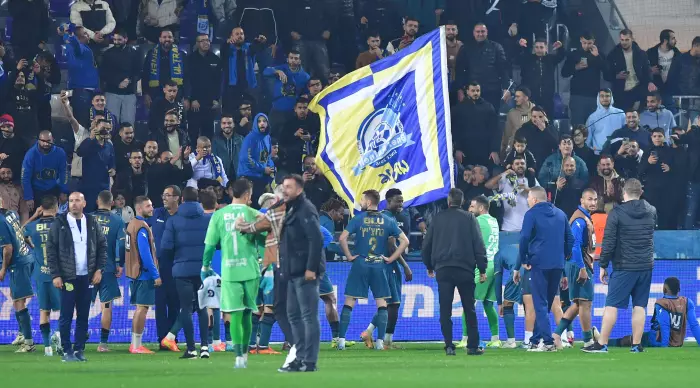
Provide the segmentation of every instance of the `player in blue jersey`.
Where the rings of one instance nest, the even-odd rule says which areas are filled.
[[[377,320],[378,338],[374,348],[382,351],[388,318],[387,305],[386,299],[392,297],[386,274],[386,267],[395,261],[407,249],[409,242],[407,236],[401,231],[395,220],[377,211],[380,200],[380,194],[375,190],[368,190],[363,193],[361,201],[362,212],[351,219],[348,225],[339,238],[339,242],[345,255],[352,265],[347,281],[345,291],[345,304],[341,314],[338,345],[339,350],[345,350],[345,338],[353,307],[357,299],[366,299],[370,289],[377,305]],[[351,235],[355,235],[354,256],[350,251],[347,238]],[[389,253],[398,237],[399,245],[389,257]]]
[[[124,250],[125,234],[125,225],[122,218],[111,212],[113,201],[113,194],[106,190],[98,193],[97,204],[98,210],[91,214],[102,228],[103,233],[107,241],[107,259],[100,284],[93,288],[93,294],[92,298],[93,304],[99,291],[100,302],[102,305],[100,342],[97,348],[97,352],[109,352],[108,343],[112,320],[112,305],[114,300],[121,298],[118,280],[122,274],[121,258]]]
[[[390,290],[390,298],[386,299],[387,304],[388,320],[386,331],[383,339],[385,348],[402,349],[399,345],[393,343],[393,336],[398,318],[401,301],[402,291],[402,277],[401,268],[403,268],[406,281],[409,282],[412,280],[412,271],[402,256],[409,251],[407,250],[401,253],[397,260],[390,264],[385,268],[387,278]],[[408,210],[403,209],[403,198],[402,193],[399,189],[391,188],[385,195],[387,206],[382,213],[388,216],[394,220],[405,235],[409,237],[411,232],[410,225],[410,218]],[[375,314],[374,318],[366,330],[362,332],[361,338],[367,347],[373,348],[373,332],[377,324],[378,314]],[[395,245],[390,245],[390,253],[394,253]]]
[[[24,239],[23,233],[18,214],[4,208],[3,202],[0,197],[0,246],[2,246],[2,266],[0,270],[0,282],[4,281],[5,276],[9,273],[10,283],[10,291],[16,318],[20,323],[21,332],[24,336],[24,343],[20,345],[17,353],[35,352],[33,341],[31,325],[31,317],[26,306],[26,300],[34,295],[31,278],[34,264],[33,252]]]
[[[33,248],[34,258],[34,279],[36,283],[40,315],[40,329],[44,346],[45,356],[53,356],[55,346],[57,355],[62,356],[62,349],[60,345],[60,335],[58,331],[51,335],[50,316],[52,311],[60,311],[60,290],[54,287],[47,261],[46,246],[49,236],[49,232],[58,211],[58,201],[55,196],[47,195],[41,200],[41,205],[25,225],[24,232],[27,243]]]

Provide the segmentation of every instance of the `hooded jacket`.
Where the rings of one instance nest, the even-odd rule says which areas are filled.
[[[564,212],[548,202],[540,202],[528,210],[524,217],[520,236],[519,255],[516,269],[522,264],[528,264],[535,268],[542,270],[551,269],[564,269],[565,259],[571,257],[574,240],[568,220]]]
[[[197,202],[184,202],[179,207],[177,213],[167,219],[164,232],[160,244],[161,258],[173,262],[172,272],[174,277],[194,277],[199,276],[205,246],[204,241],[211,216],[211,214],[205,214],[201,204]]]
[[[24,158],[22,165],[21,179],[24,196],[24,200],[34,200],[34,190],[47,191],[57,187],[64,193],[68,193],[67,181],[68,180],[66,155],[62,148],[53,146],[47,155],[40,151],[37,142],[27,153]]]
[[[269,134],[270,128],[268,127],[265,133],[261,132],[258,126],[258,118],[263,117],[267,120],[267,115],[260,113],[254,117],[251,132],[244,138],[238,160],[237,173],[237,177],[245,176],[255,178],[261,178],[265,177],[265,167],[274,167],[271,157],[271,139]]]
[[[638,199],[625,202],[613,208],[608,215],[605,228],[600,257],[600,268],[607,268],[612,261],[613,271],[621,270],[628,271],[641,271],[652,270],[654,265],[654,245],[653,236],[657,218],[656,209],[643,199]]]
[[[664,129],[664,132],[666,140],[666,144],[670,144],[672,128],[676,126],[676,122],[673,113],[666,109],[659,108],[654,112],[645,109],[640,115],[640,126],[647,126],[652,129],[659,127]]]
[[[501,155],[505,155],[509,147],[512,146],[516,131],[522,127],[522,125],[530,121],[532,117],[532,110],[535,106],[535,104],[529,101],[526,106],[517,106],[509,111],[507,115],[504,132],[501,143]]]
[[[563,158],[561,151],[558,151],[546,158],[539,172],[538,179],[542,185],[546,185],[550,182],[556,181],[559,176],[563,176],[562,170]],[[589,172],[586,164],[584,160],[572,153],[572,157],[574,158],[576,166],[576,170],[574,178],[582,181],[584,185],[588,183],[589,177]]]
[[[603,107],[598,96],[597,101],[597,110],[591,114],[586,122],[589,132],[586,143],[595,153],[600,153],[609,137],[614,131],[624,126],[626,124],[624,111],[614,107],[614,96],[611,96],[610,106],[607,108]]]

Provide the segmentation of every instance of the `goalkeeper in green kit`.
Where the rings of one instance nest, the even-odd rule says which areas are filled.
[[[230,322],[230,331],[236,354],[235,368],[247,368],[248,344],[252,330],[252,312],[257,310],[256,297],[259,289],[260,269],[258,262],[258,244],[255,238],[265,238],[258,235],[246,234],[236,231],[234,226],[237,219],[241,218],[247,222],[254,222],[261,213],[248,206],[251,200],[252,192],[252,183],[246,179],[242,178],[235,181],[231,186],[233,197],[231,204],[215,212],[210,221],[205,240],[205,248],[201,278],[215,275],[210,265],[218,243],[221,247],[221,310],[224,315],[225,322]]]
[[[472,199],[468,210],[475,216],[480,228],[486,251],[487,260],[486,281],[482,283],[478,282],[480,274],[478,270],[475,272],[476,278],[475,301],[482,301],[484,311],[485,311],[491,333],[491,340],[485,346],[493,349],[501,347],[501,342],[499,338],[499,329],[498,314],[494,305],[497,300],[496,293],[502,290],[496,290],[494,284],[494,259],[499,249],[499,226],[497,220],[489,214],[490,204],[489,200],[485,196],[481,195]],[[466,347],[467,337],[466,319],[463,315],[463,339],[456,347]]]

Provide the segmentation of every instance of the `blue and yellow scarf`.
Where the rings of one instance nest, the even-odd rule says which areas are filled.
[[[219,158],[211,154],[209,154],[202,159],[203,166],[207,164],[208,161],[212,167],[212,172],[214,175],[214,179],[223,185],[223,175],[222,177],[223,170],[223,166]],[[195,151],[195,157],[197,154]]]
[[[184,76],[182,59],[177,45],[173,44],[172,48],[169,53],[170,70],[171,77],[169,77],[181,87],[183,84],[183,78]],[[151,57],[151,65],[149,81],[149,87],[158,88],[160,84],[160,77],[159,73],[160,65],[160,53],[162,49],[160,45],[153,49]]]

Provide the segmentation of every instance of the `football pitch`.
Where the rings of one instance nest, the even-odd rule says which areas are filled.
[[[667,384],[678,386],[695,386],[700,358],[700,348],[692,342],[680,349],[648,349],[643,354],[630,354],[627,348],[617,348],[606,354],[584,354],[578,349],[581,345],[555,353],[531,353],[518,349],[488,349],[483,356],[468,356],[460,350],[455,358],[445,356],[441,344],[405,344],[405,350],[375,351],[366,349],[361,343],[342,352],[330,349],[329,343],[322,344],[318,372],[283,374],[276,371],[283,361],[285,356],[250,355],[247,369],[233,369],[234,357],[233,353],[212,353],[210,359],[179,360],[180,353],[158,352],[152,355],[132,355],[127,352],[127,345],[111,345],[112,353],[96,353],[95,346],[89,346],[86,355],[88,362],[63,364],[58,356],[43,357],[43,346],[37,346],[37,352],[30,354],[14,354],[15,346],[0,346],[0,377],[3,387],[82,387],[97,388],[120,387],[213,387],[217,386],[254,387],[347,387],[360,388],[383,387],[428,387],[433,384],[461,387],[466,385],[526,387],[656,387]]]

